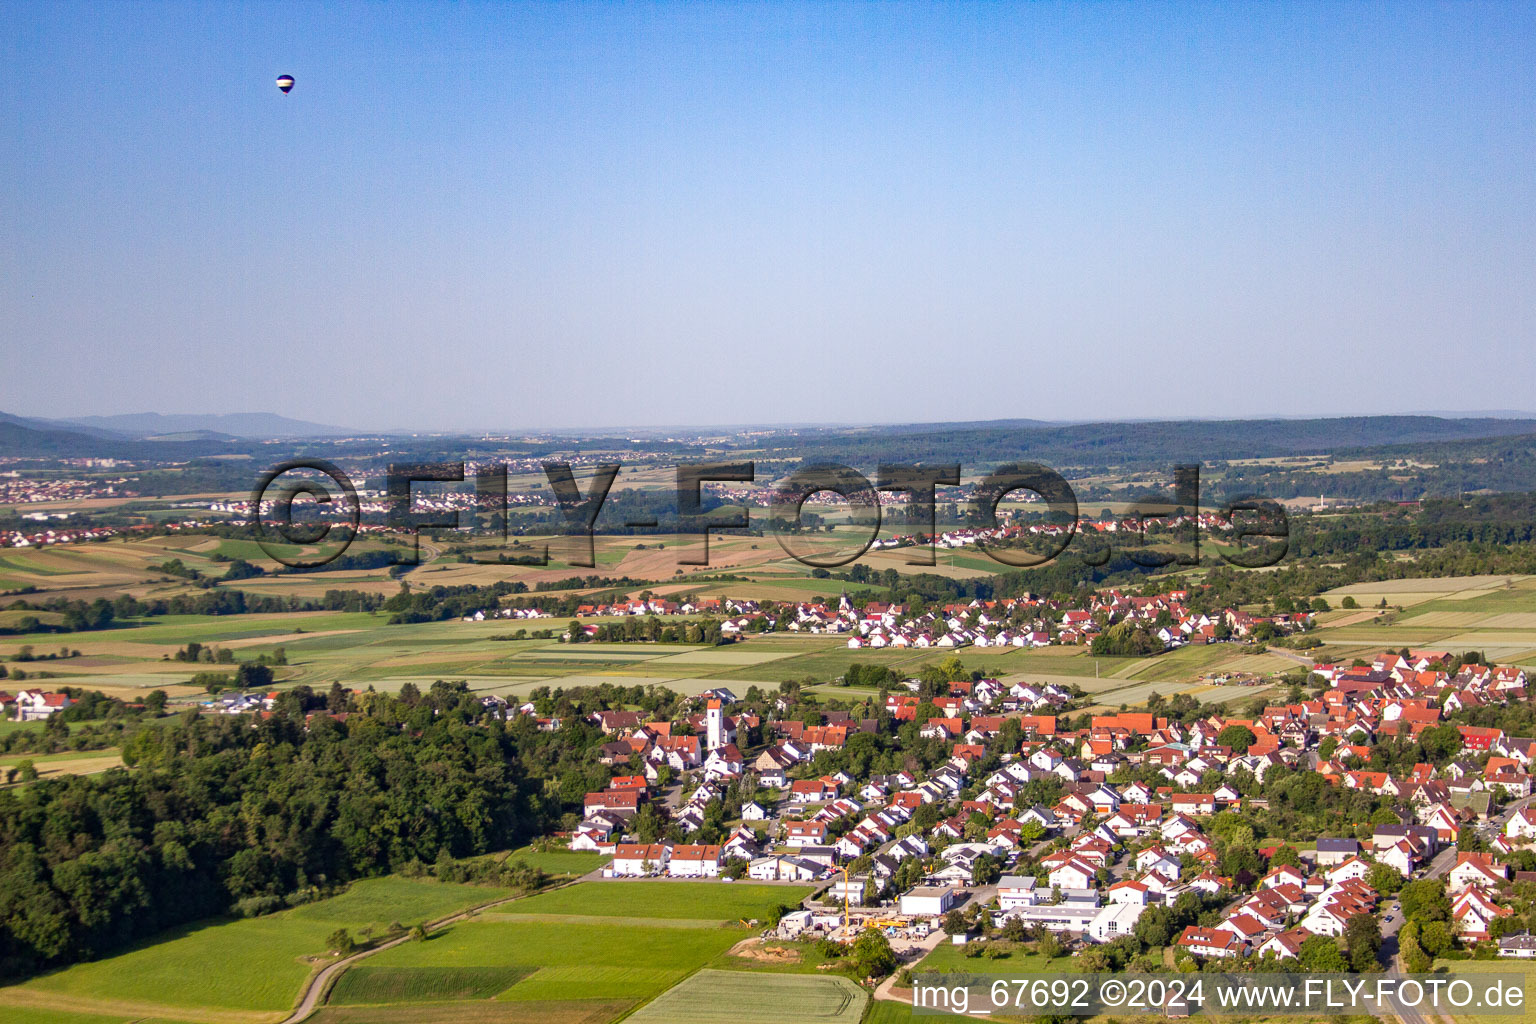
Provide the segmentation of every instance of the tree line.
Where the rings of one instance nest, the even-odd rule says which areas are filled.
[[[562,741],[538,732],[532,721],[495,721],[463,687],[440,684],[425,692],[343,698],[346,719],[308,713],[332,700],[302,687],[285,693],[270,717],[204,716],[191,712],[133,731],[124,745],[124,761],[138,767],[90,776],[62,776],[0,791],[0,971],[8,977],[100,955],[172,926],[212,915],[275,909],[296,893],[324,889],[414,863],[467,857],[514,845],[559,815],[560,805],[546,798],[538,774],[560,768]]]

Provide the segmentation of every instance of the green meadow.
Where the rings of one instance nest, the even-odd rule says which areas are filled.
[[[391,877],[360,881],[338,896],[259,918],[204,922],[175,929],[156,940],[102,959],[77,964],[10,988],[0,988],[0,1005],[91,1012],[93,1002],[106,1012],[127,1012],[138,1018],[185,1012],[191,1021],[210,1011],[285,1012],[293,1003],[302,985],[325,952],[326,938],[339,927],[349,928],[357,939],[366,928],[378,936],[394,921],[407,926],[510,895],[503,889]]]
[[[605,855],[588,851],[575,851],[553,846],[546,850],[539,850],[530,845],[511,852],[501,859],[507,862],[521,861],[539,869],[552,876],[579,876],[599,868],[610,859]]]
[[[693,881],[639,880],[592,881],[543,893],[498,908],[499,913],[510,915],[531,914],[727,921],[756,918],[762,920],[779,904],[795,905],[812,891],[812,887]]]

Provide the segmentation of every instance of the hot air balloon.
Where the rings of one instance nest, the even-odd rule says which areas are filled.
[[[295,84],[295,79],[289,75],[282,75],[276,79],[276,83],[279,89],[285,94],[289,93]]]

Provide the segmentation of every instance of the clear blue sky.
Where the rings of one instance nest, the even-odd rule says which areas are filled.
[[[0,97],[0,410],[36,415],[265,410],[353,426],[437,428],[817,421],[1165,417],[1531,408],[1536,366],[1536,6],[1528,4],[442,5],[11,3],[0,10],[7,85]],[[286,97],[273,84],[286,71],[299,83]]]

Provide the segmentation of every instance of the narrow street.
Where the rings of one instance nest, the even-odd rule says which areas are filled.
[[[1383,910],[1384,919],[1381,929],[1383,953],[1389,966],[1388,975],[1400,978],[1406,975],[1398,947],[1398,934],[1403,924],[1403,918],[1400,902],[1394,897]],[[1536,794],[1510,803],[1503,811],[1489,819],[1479,830],[1489,836],[1499,834],[1512,816],[1536,801]],[[1457,847],[1450,846],[1436,854],[1421,877],[1425,879],[1440,878],[1449,872],[1456,862]],[[1406,1006],[1394,1002],[1394,1011],[1403,1024],[1433,1024],[1419,1008]],[[1448,1015],[1439,1015],[1448,1020],[1453,1019]],[[1386,921],[1384,917],[1391,917],[1392,921]]]

